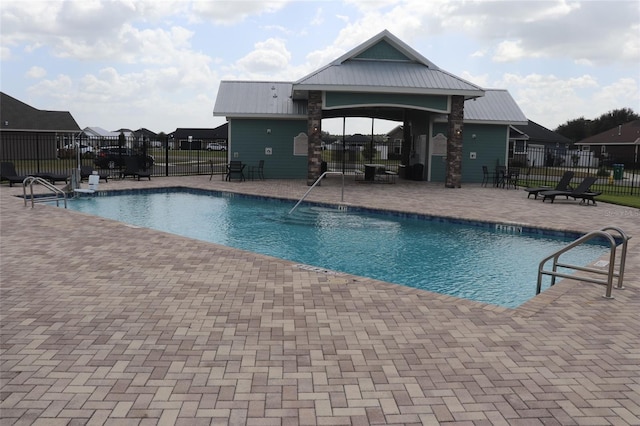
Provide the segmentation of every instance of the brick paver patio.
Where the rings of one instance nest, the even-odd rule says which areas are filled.
[[[604,287],[566,279],[516,310],[505,309],[349,275],[330,275],[298,268],[294,263],[147,229],[143,229],[50,206],[24,207],[20,188],[0,187],[1,383],[0,424],[77,425],[197,425],[204,424],[300,425],[379,424],[543,425],[640,425],[640,210],[599,203],[595,208],[558,200],[553,204],[527,199],[525,192],[468,185],[461,189],[445,189],[440,184],[400,181],[394,185],[357,184],[348,180],[344,200],[356,205],[484,220],[513,222],[586,232],[613,223],[631,234],[624,290],[614,290],[614,300],[603,299]],[[225,182],[200,176],[135,181],[130,179],[99,184],[101,189],[166,186],[189,186],[297,198],[308,189],[304,181]],[[310,200],[340,201],[340,178],[331,178],[313,191]]]

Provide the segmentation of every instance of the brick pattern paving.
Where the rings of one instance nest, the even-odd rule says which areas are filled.
[[[20,188],[0,187],[1,381],[1,425],[190,425],[231,424],[268,425],[450,424],[477,425],[640,425],[640,211],[601,203],[593,208],[559,200],[552,204],[526,198],[526,192],[471,186],[453,190],[429,183],[400,181],[395,185],[347,184],[344,200],[356,205],[484,220],[524,223],[550,228],[586,231],[615,223],[631,235],[624,290],[614,290],[614,300],[603,299],[604,287],[566,279],[515,311],[348,275],[330,275],[299,268],[290,262],[145,229],[48,206],[24,207]],[[165,186],[185,186],[298,198],[308,189],[304,181],[225,182],[205,177],[155,178],[150,181],[111,180],[100,189]],[[329,178],[312,192],[310,199],[332,202],[340,201],[339,178]]]

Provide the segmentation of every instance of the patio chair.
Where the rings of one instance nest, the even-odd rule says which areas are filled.
[[[553,190],[558,191],[567,191],[571,189],[569,184],[572,179],[574,175],[574,171],[566,171],[563,175],[560,180],[555,187],[546,186],[532,187],[525,188],[524,190],[528,192],[528,199],[532,195],[534,195],[534,199],[537,199],[538,195],[540,192]]]
[[[520,174],[520,168],[518,167],[512,167],[514,168],[509,168],[504,178],[504,182],[503,187],[507,186],[505,187],[508,189],[512,184],[515,190],[516,188],[517,190],[519,176]]]
[[[227,173],[225,179],[227,181],[231,181],[235,177],[241,182],[245,180],[244,171],[245,165],[241,161],[231,160],[227,167]]]
[[[9,182],[10,188],[15,183],[22,183],[28,176],[18,175],[12,162],[0,162],[0,181],[5,181],[5,180]]]
[[[540,192],[540,195],[543,196],[543,203],[548,198],[553,203],[556,196],[562,196],[571,197],[575,199],[581,199],[581,204],[587,203],[591,200],[595,206],[595,202],[594,197],[601,194],[601,192],[596,192],[590,191],[590,187],[597,181],[597,177],[591,177],[585,177],[581,183],[574,190],[556,191],[558,190],[544,191]]]
[[[483,165],[482,167],[483,177],[481,185],[484,187],[486,187],[490,179],[490,173],[489,175],[488,167]]]
[[[260,159],[257,166],[251,166],[249,170],[249,176],[250,180],[254,180],[256,178],[260,180],[264,180],[264,173],[263,175],[265,161]]]
[[[95,170],[92,166],[88,165],[81,165],[80,171],[81,181],[81,182],[86,179],[88,179],[93,175]],[[98,172],[99,179],[102,179],[106,182],[104,183],[108,182],[108,177],[109,177],[108,173],[104,173]]]
[[[138,180],[142,177],[146,177],[150,180],[151,176],[151,172],[140,169],[139,163],[139,159],[134,156],[126,156],[125,159],[125,169],[120,173],[121,178],[125,178],[127,176],[132,176]]]

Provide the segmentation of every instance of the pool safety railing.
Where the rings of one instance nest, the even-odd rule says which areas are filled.
[[[58,207],[61,199],[64,201],[64,207],[67,208],[67,193],[61,189],[55,186],[48,181],[40,177],[28,176],[23,180],[23,195],[25,208],[29,199],[30,199],[32,209],[36,202],[40,202],[55,201]],[[39,184],[47,189],[52,193],[45,195],[36,197],[33,190],[33,184]],[[27,194],[27,185],[29,188],[29,197]]]
[[[625,234],[620,228],[613,226],[606,226],[599,230],[592,231],[586,234],[542,260],[539,265],[536,294],[541,293],[542,279],[543,275],[551,275],[551,287],[555,284],[556,277],[564,278],[594,283],[607,286],[603,298],[612,298],[613,280],[615,276],[617,279],[617,289],[623,289],[623,284],[624,272],[628,241],[631,237]],[[604,266],[608,266],[606,270],[561,263],[559,259],[561,255],[578,246],[596,238],[604,238],[609,243],[609,262],[603,261],[595,263]],[[579,276],[575,276],[567,273],[559,272],[557,268],[565,268],[602,275],[606,275],[606,279],[600,279],[591,277]],[[616,262],[616,240],[612,232],[618,233],[618,237],[621,241],[621,248],[618,271],[615,270]],[[553,258],[553,265],[551,270],[544,270],[545,264]]]
[[[344,202],[344,181],[345,177],[343,172],[326,171],[318,178],[295,205],[287,214],[292,214],[296,209],[299,205],[307,196],[321,181],[326,175],[333,174],[337,174],[342,175],[342,183],[341,202]]]

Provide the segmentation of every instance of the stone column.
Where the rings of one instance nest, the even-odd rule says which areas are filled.
[[[445,187],[450,188],[461,188],[462,169],[463,137],[464,96],[452,96],[452,100],[451,111],[448,117],[447,151],[446,164],[446,174]]]
[[[308,170],[307,183],[310,187],[320,177],[321,173],[322,154],[321,135],[322,103],[322,96],[320,91],[309,91],[308,108]]]

